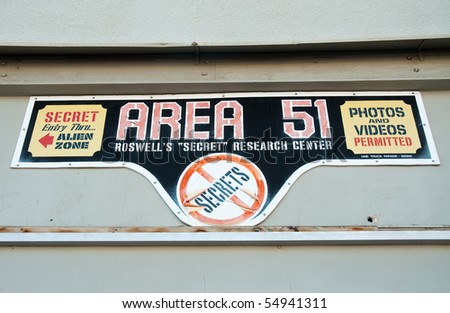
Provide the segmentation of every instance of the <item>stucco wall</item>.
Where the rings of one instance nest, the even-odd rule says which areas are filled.
[[[41,0],[37,1],[10,1],[3,3],[0,22],[1,29],[0,40],[1,44],[7,46],[66,46],[155,47],[190,46],[194,41],[203,46],[217,46],[282,45],[340,42],[413,40],[429,38],[448,38],[450,27],[448,20],[450,5],[448,1],[442,0],[425,1],[417,0],[388,1],[384,0],[357,2],[348,0],[344,1],[314,0],[264,1],[253,0],[247,1],[234,0],[194,1],[175,0],[159,1],[134,0],[130,1],[70,1]]]
[[[450,251],[448,246],[335,246],[314,247],[302,246],[280,247],[265,247],[61,247],[57,248],[43,247],[1,247],[0,291],[5,292],[450,292],[449,274]]]

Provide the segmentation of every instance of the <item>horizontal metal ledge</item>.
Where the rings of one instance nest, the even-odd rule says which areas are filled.
[[[425,231],[325,231],[299,232],[201,232],[197,233],[187,232],[173,232],[169,233],[159,232],[146,233],[142,232],[134,233],[13,233],[0,233],[0,245],[5,246],[212,246],[247,245],[348,245],[411,245],[432,244],[445,245],[450,244],[450,231],[446,230],[442,231],[425,230]]]
[[[5,96],[39,95],[124,94],[202,93],[211,92],[246,92],[266,90],[275,91],[308,90],[346,91],[351,90],[433,90],[446,89],[450,83],[450,51],[431,51],[423,54],[421,60],[416,51],[407,52],[337,53],[302,54],[294,53],[266,53],[248,54],[244,53],[203,55],[197,60],[190,55],[158,56],[132,56],[128,55],[112,56],[22,56],[18,57],[0,56],[0,93]]]
[[[220,52],[224,53],[237,52],[269,52],[326,51],[356,51],[379,50],[404,50],[411,49],[416,50],[420,45],[422,49],[446,49],[450,48],[450,38],[408,38],[393,40],[365,40],[357,41],[303,42],[296,43],[288,42],[274,42],[262,44],[259,42],[238,43],[240,42],[225,44],[221,43],[213,44],[206,44],[198,43],[195,45],[191,42],[168,44],[127,44],[105,45],[95,45],[86,43],[69,45],[67,44],[55,44],[49,43],[38,45],[25,45],[13,44],[9,45],[5,44],[0,46],[0,54],[54,54],[58,55],[63,54],[133,54],[163,53],[192,53],[197,46],[202,53],[215,53]]]
[[[446,90],[450,84],[450,78],[448,79],[424,80],[407,80],[399,81],[383,80],[371,81],[367,80],[355,81],[342,81],[338,82],[334,81],[312,82],[244,82],[188,83],[126,84],[53,84],[49,85],[43,84],[20,84],[4,86],[0,85],[0,94],[3,96],[52,96],[75,95],[84,95],[88,94],[92,95],[127,94],[152,94],[193,93],[242,92],[277,91],[307,90],[310,91],[346,91],[350,90],[355,91],[361,90],[366,91],[377,91],[382,90],[386,91],[433,90]]]

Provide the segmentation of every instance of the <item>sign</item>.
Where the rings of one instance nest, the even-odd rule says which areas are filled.
[[[256,93],[146,96],[56,97],[39,97],[31,98],[12,163],[14,168],[85,167],[127,167],[144,175],[155,187],[177,217],[185,223],[193,226],[210,225],[256,225],[265,219],[274,209],[298,177],[306,171],[317,166],[400,165],[438,165],[439,161],[419,92],[385,93],[293,93]]]
[[[197,220],[207,224],[220,225],[238,224],[244,222],[259,212],[264,208],[267,196],[267,184],[264,175],[255,164],[243,157],[235,154],[219,153],[210,154],[195,161],[188,166],[181,176],[177,188],[178,202]]]
[[[415,154],[417,150],[421,147],[419,136],[411,106],[402,101],[394,100],[389,101],[346,101],[341,109],[347,148],[357,154],[399,153],[402,154]]]
[[[30,141],[29,152],[36,157],[57,157],[88,156],[92,157],[94,153],[100,150],[102,141],[106,114],[106,109],[96,103],[95,105],[69,105],[65,106],[55,105],[48,105],[38,112]]]

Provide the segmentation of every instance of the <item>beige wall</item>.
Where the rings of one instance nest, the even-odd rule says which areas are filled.
[[[450,275],[448,267],[450,260],[450,250],[448,246],[295,246],[282,247],[270,246],[266,247],[60,247],[4,247],[0,248],[1,268],[0,292],[7,292],[450,292]]]
[[[450,5],[447,0],[401,0],[393,1],[385,0],[365,1],[356,3],[350,0],[332,1],[328,0],[245,0],[196,0],[192,1],[178,0],[167,0],[162,3],[158,0],[106,1],[88,1],[52,0],[24,1],[5,1],[0,14],[0,41],[4,47],[62,47],[105,47],[146,48],[189,47],[195,41],[202,47],[221,46],[286,45],[302,45],[326,43],[392,41],[393,45],[403,46],[402,41],[411,40],[417,46],[422,39],[448,38],[450,27],[448,20]]]

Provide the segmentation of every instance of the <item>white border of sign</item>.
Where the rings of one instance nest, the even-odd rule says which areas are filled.
[[[439,165],[440,163],[420,92],[266,92],[258,93],[227,93],[159,95],[107,96],[71,96],[31,97],[28,106],[11,165],[12,168],[128,168],[141,174],[151,182],[176,216],[185,223],[195,226],[205,226],[201,222],[197,223],[191,219],[187,222],[179,207],[162,186],[153,174],[136,164],[127,162],[113,162],[109,163],[91,162],[47,162],[23,163],[19,161],[22,148],[30,121],[35,101],[49,100],[56,101],[79,100],[154,100],[163,99],[167,100],[176,99],[232,98],[255,97],[280,97],[285,96],[289,97],[342,96],[415,96],[422,121],[424,131],[430,151],[431,159],[392,159],[338,160],[327,160],[306,164],[293,173],[275,196],[263,214],[251,220],[251,223],[242,223],[241,226],[251,226],[256,225],[264,220],[275,208],[286,194],[293,183],[304,173],[318,166],[370,166],[393,165]]]

